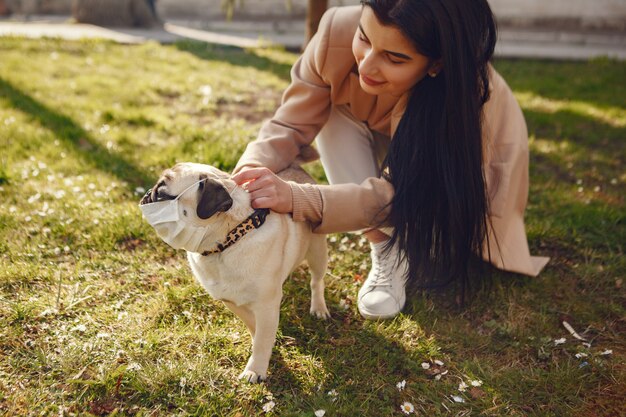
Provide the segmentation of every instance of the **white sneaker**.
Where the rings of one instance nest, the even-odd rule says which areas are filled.
[[[403,309],[406,300],[405,286],[408,263],[404,260],[398,262],[398,250],[395,245],[389,252],[384,252],[383,248],[386,242],[375,244],[370,244],[371,248],[372,267],[365,282],[358,292],[358,309],[362,316],[368,319],[385,319],[394,317]]]

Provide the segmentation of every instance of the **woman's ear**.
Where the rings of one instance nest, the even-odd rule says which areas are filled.
[[[443,68],[443,63],[442,59],[437,59],[432,62],[428,70],[428,75],[433,78],[436,77]]]

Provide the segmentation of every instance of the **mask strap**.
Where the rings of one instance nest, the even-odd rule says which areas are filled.
[[[209,178],[204,178],[192,184],[181,192],[178,195],[174,200],[178,200],[183,194],[198,184],[202,182],[207,180]]]

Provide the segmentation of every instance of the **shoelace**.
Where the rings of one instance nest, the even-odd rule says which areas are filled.
[[[389,253],[383,253],[373,252],[373,261],[374,275],[371,286],[389,287],[393,287],[393,269],[396,265],[396,259],[394,255]]]

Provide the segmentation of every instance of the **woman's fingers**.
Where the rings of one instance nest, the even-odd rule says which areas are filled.
[[[258,168],[248,168],[232,176],[231,179],[244,188],[250,194],[251,203],[253,208],[269,208],[277,212],[284,213],[292,212],[292,195],[290,185],[275,175],[269,168],[260,167]]]
[[[247,168],[239,172],[230,178],[239,185],[241,185],[247,182],[253,181],[262,176],[272,172],[268,168],[262,167],[258,167],[254,168]]]

